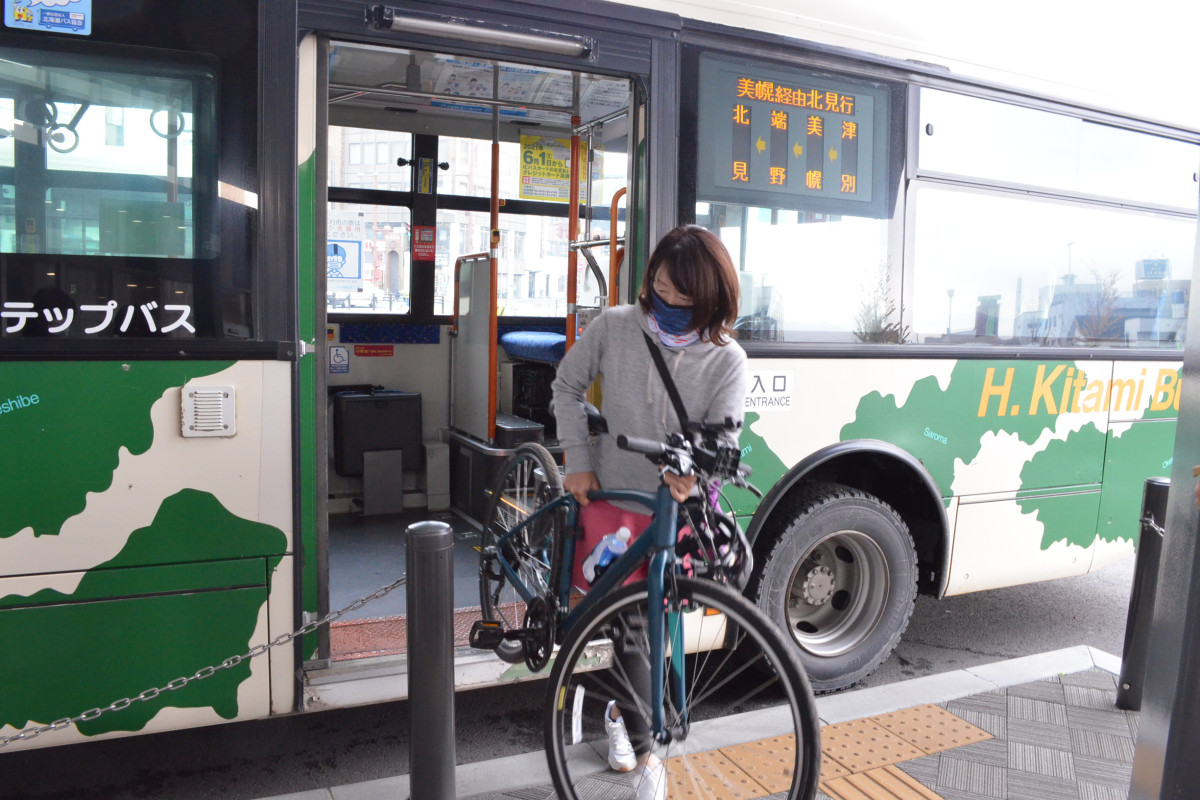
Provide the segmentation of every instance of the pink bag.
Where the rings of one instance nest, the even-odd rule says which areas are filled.
[[[651,524],[652,517],[647,514],[624,510],[605,500],[595,500],[580,508],[579,525],[581,532],[580,537],[576,542],[572,579],[573,586],[585,592],[590,586],[583,574],[582,563],[593,551],[605,535],[615,532],[622,527],[628,528],[632,533],[630,544]],[[628,584],[648,577],[648,562],[643,562],[624,583]],[[690,534],[691,529],[685,526],[679,532],[679,539]],[[689,569],[689,559],[686,555],[683,560],[685,572]]]
[[[652,518],[650,515],[624,510],[605,500],[595,500],[580,508],[579,523],[581,534],[576,542],[572,581],[573,585],[581,590],[586,591],[589,587],[582,570],[583,562],[592,552],[604,536],[617,530],[623,526],[628,528],[632,533],[631,544],[650,523]],[[625,583],[646,579],[648,573],[647,564],[642,564]]]

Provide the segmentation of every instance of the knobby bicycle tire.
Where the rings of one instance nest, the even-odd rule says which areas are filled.
[[[667,797],[769,796],[805,800],[815,797],[820,769],[820,731],[813,694],[791,644],[748,600],[711,581],[679,578],[667,580],[667,608],[687,610],[667,617],[682,620],[689,641],[697,633],[719,649],[702,650],[677,658],[672,649],[666,653],[666,684],[679,673],[688,692],[686,704],[676,701],[664,690],[664,714],[675,735],[666,743],[649,742],[637,733],[637,721],[649,719],[649,683],[636,679],[638,657],[648,664],[646,582],[623,587],[573,625],[557,655],[550,677],[544,723],[549,768],[559,797],[572,800],[588,797],[636,797],[638,781],[646,779],[640,767],[628,773],[614,772],[607,763],[607,736],[603,718],[609,700],[616,700],[636,750],[649,749],[666,765]]]
[[[561,559],[563,514],[550,512],[513,537],[503,537],[539,509],[563,495],[561,476],[552,456],[542,445],[524,442],[507,460],[491,491],[483,523],[479,582],[482,619],[499,623],[505,630],[518,629],[524,625],[526,602],[504,575],[492,554],[499,551],[529,589],[542,595],[557,585]],[[525,656],[518,641],[507,640],[496,652],[507,661],[520,662]]]

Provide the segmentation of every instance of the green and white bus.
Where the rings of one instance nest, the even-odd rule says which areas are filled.
[[[748,595],[791,635],[818,691],[846,689],[886,660],[904,632],[917,593],[939,597],[1085,573],[1134,553],[1143,479],[1170,471],[1196,235],[1200,116],[1178,100],[1191,24],[1092,15],[1084,36],[1046,9],[1042,27],[967,12],[945,20],[935,2],[871,9],[788,2],[589,2],[568,8],[541,0],[411,1],[395,6],[340,0],[232,0],[219,4],[7,0],[0,35],[0,632],[0,745],[9,750],[398,699],[407,695],[403,592],[381,593],[403,574],[404,527],[415,520],[444,519],[456,528],[456,614],[464,634],[477,614],[477,530],[488,485],[506,456],[523,440],[557,448],[547,392],[556,361],[602,307],[633,301],[650,247],[675,224],[698,223],[720,234],[742,275],[738,339],[751,358],[742,453],[765,497],[727,495],[758,553]],[[464,645],[455,654],[460,689],[529,678],[526,670]],[[327,625],[313,624],[367,596],[376,598]]]

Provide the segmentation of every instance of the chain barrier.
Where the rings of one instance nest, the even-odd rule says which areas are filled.
[[[108,712],[124,710],[134,703],[153,699],[164,693],[178,690],[193,682],[210,677],[220,671],[234,667],[244,661],[262,654],[275,647],[287,644],[368,604],[385,596],[407,582],[406,573],[391,584],[380,588],[371,594],[356,600],[346,607],[328,614],[323,618],[308,623],[295,631],[277,637],[268,643],[255,646],[245,653],[227,658],[219,664],[202,668],[192,675],[176,678],[162,687],[148,689],[133,697],[119,699],[103,708],[93,708],[73,717],[59,719],[47,725],[31,727],[9,736],[0,736],[0,748],[7,746],[10,742],[33,739],[45,732],[61,730],[78,723],[91,721]]]
[[[1146,526],[1153,530],[1161,536],[1165,536],[1165,528],[1159,525],[1156,521],[1152,513],[1147,513],[1140,521],[1141,524]]]

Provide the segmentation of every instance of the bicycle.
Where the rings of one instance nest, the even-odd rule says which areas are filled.
[[[757,608],[727,585],[742,580],[751,553],[734,520],[715,510],[707,498],[683,504],[682,517],[695,525],[682,539],[678,536],[680,508],[664,483],[654,492],[626,490],[588,492],[590,499],[632,501],[653,511],[652,522],[579,598],[571,581],[579,505],[563,488],[558,467],[544,446],[521,444],[503,468],[489,501],[481,545],[480,586],[483,618],[472,627],[471,644],[538,672],[553,659],[544,718],[547,756],[555,790],[564,798],[633,796],[628,776],[608,771],[604,758],[606,704],[615,699],[624,716],[648,731],[654,753],[666,766],[670,796],[772,796],[809,799],[815,796],[820,766],[819,727],[811,687],[789,642]],[[618,436],[620,448],[642,453],[661,467],[683,475],[696,474],[705,496],[727,482],[748,486],[735,449],[716,445],[724,425],[690,423],[695,442],[677,433],[661,444]],[[629,656],[614,657],[614,646],[648,660],[649,686],[630,677]],[[645,561],[649,562],[649,578],[623,587],[622,583]],[[740,748],[723,745],[737,726],[745,727]]]

